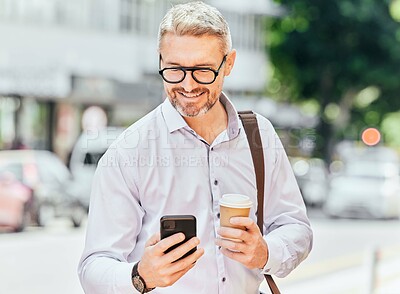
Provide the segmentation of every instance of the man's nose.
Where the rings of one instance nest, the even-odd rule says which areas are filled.
[[[186,92],[190,92],[194,89],[198,87],[198,83],[193,79],[192,73],[191,71],[187,71],[184,79],[181,83],[182,86]]]

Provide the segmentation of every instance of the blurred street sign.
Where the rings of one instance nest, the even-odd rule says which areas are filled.
[[[71,97],[82,101],[86,101],[94,98],[98,102],[109,102],[116,99],[115,91],[115,82],[112,80],[104,78],[78,77],[72,77],[72,86]]]
[[[240,0],[232,0],[228,1],[216,0],[207,1],[212,5],[222,10],[232,11],[244,14],[248,13],[252,14],[265,15],[278,16],[282,15],[286,13],[286,11],[284,7],[270,0],[252,0],[250,5],[248,1]]]
[[[47,97],[62,98],[67,96],[71,90],[71,84],[69,75],[65,72],[52,68],[29,68],[15,67],[13,68],[9,67],[0,69],[0,93],[5,95],[14,94],[31,96],[42,97]]]
[[[71,94],[69,95],[72,100],[83,102],[93,102],[106,104],[115,103],[133,103],[139,106],[140,105],[154,107],[160,103],[163,91],[162,83],[159,79],[155,80],[150,77],[146,77],[141,83],[134,83],[122,82],[110,79],[90,77],[80,77],[74,76],[72,79],[72,87]]]

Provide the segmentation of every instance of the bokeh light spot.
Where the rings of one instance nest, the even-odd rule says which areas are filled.
[[[381,136],[380,131],[375,128],[368,128],[362,132],[362,140],[365,144],[369,146],[373,146],[379,143],[380,142]]]

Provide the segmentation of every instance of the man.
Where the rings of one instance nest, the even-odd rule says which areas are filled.
[[[301,196],[287,158],[273,128],[266,118],[258,116],[265,154],[266,179],[264,218],[264,233],[256,225],[255,204],[248,218],[231,218],[233,224],[245,226],[246,230],[219,227],[219,201],[224,193],[238,193],[247,195],[257,204],[256,180],[248,142],[234,106],[222,91],[224,78],[230,74],[235,62],[236,51],[232,49],[230,32],[225,20],[217,10],[201,2],[173,6],[160,24],[159,37],[160,73],[163,79],[167,98],[160,106],[127,129],[113,144],[99,163],[94,180],[87,231],[86,245],[79,267],[79,277],[86,293],[206,293],[257,293],[264,273],[283,277],[293,270],[311,251],[312,233]],[[184,236],[178,233],[160,241],[159,224],[161,216],[171,214],[191,214],[197,218],[197,236],[170,252],[164,253],[167,249],[183,240]],[[179,261],[173,262],[196,246],[198,250]],[[240,244],[226,238],[241,239]]]

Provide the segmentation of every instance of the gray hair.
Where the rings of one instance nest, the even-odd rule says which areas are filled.
[[[216,36],[221,41],[221,50],[223,54],[227,54],[232,48],[232,42],[229,27],[226,21],[220,12],[215,8],[200,1],[191,2],[174,6],[167,12],[160,24],[158,35],[158,50],[160,51],[163,36],[167,33],[172,33],[178,36],[182,36],[186,35],[193,36],[201,36],[205,35]]]

